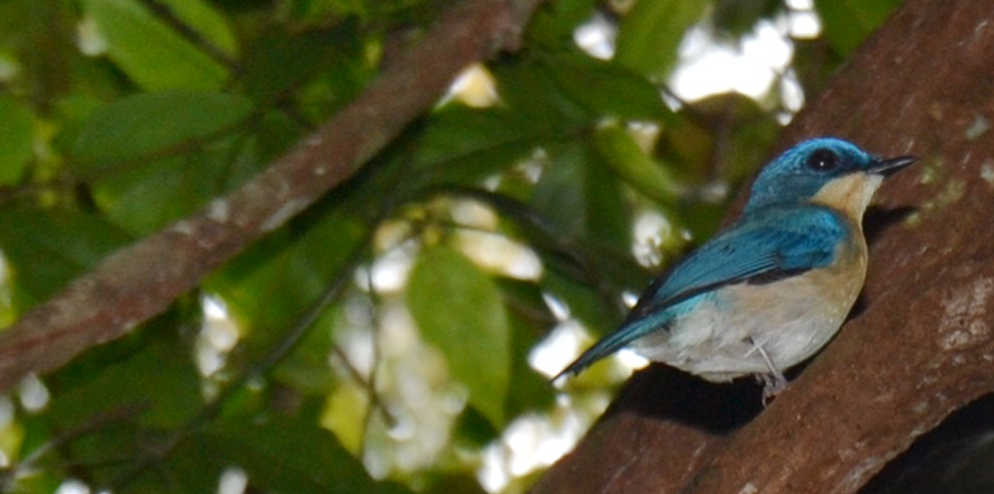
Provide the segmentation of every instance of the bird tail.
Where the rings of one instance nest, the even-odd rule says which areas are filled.
[[[605,337],[588,349],[578,358],[550,380],[554,382],[564,376],[575,376],[597,361],[610,355],[647,334],[664,326],[649,318],[634,320],[624,325],[615,332]]]

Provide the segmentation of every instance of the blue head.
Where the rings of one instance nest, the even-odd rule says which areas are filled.
[[[808,203],[821,203],[849,214],[858,220],[884,177],[911,164],[916,158],[905,156],[889,159],[880,159],[869,154],[853,144],[837,138],[816,138],[804,142],[790,149],[764,167],[754,183],[745,213],[772,205]]]

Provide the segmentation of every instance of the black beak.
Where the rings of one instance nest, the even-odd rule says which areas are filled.
[[[869,167],[868,172],[886,176],[891,175],[905,168],[915,162],[917,158],[913,156],[902,156],[898,157],[880,160],[880,159],[874,161]]]

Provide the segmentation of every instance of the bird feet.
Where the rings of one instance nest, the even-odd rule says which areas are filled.
[[[759,345],[753,346],[763,359],[769,370],[769,374],[758,374],[757,378],[764,386],[762,397],[763,406],[765,407],[782,391],[786,388],[788,382],[784,375],[775,365],[763,347]]]
[[[788,382],[782,374],[778,370],[775,374],[757,374],[757,380],[763,384],[762,403],[764,407],[768,406],[778,394],[786,388]]]

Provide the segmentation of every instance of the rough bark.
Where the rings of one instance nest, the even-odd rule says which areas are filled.
[[[30,373],[42,373],[54,370],[88,348],[123,336],[140,323],[165,310],[177,296],[195,286],[203,277],[254,241],[278,227],[353,174],[402,131],[405,126],[431,108],[462,69],[501,50],[515,48],[519,34],[541,0],[480,0],[459,2],[428,31],[397,56],[370,87],[334,119],[242,187],[205,207],[202,211],[111,255],[90,273],[72,282],[67,288],[48,301],[33,308],[11,328],[0,333],[0,393]]]
[[[730,410],[744,399],[758,400],[758,392],[747,383],[712,387],[655,367],[639,374],[623,389],[622,396],[574,451],[554,466],[533,489],[533,494],[641,492],[720,493],[851,493],[953,411],[994,390],[994,220],[994,140],[989,128],[994,115],[994,1],[909,0],[863,47],[784,133],[781,148],[811,136],[832,135],[850,139],[880,155],[914,154],[922,158],[914,168],[888,180],[866,222],[871,238],[870,268],[861,303],[840,334],[766,410]],[[726,422],[747,424],[727,434],[703,413],[723,414]],[[673,379],[686,381],[691,391],[674,392]]]

